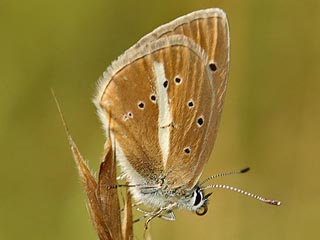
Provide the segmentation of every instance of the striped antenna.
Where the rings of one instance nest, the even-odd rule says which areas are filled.
[[[250,197],[263,202],[266,203],[273,205],[280,206],[281,204],[281,202],[277,200],[265,199],[267,198],[262,197],[252,193],[245,191],[244,190],[233,187],[226,185],[214,184],[216,185],[210,185],[200,189],[203,190],[217,188],[224,189],[236,192]]]
[[[213,175],[207,178],[198,185],[202,186],[205,183],[215,178],[227,176],[236,174],[240,174],[248,172],[251,169],[249,167],[239,170],[232,171],[228,172],[221,173]]]

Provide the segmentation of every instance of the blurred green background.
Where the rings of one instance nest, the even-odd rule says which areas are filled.
[[[250,166],[253,170],[247,174],[217,179],[215,182],[228,184],[283,201],[283,207],[273,207],[231,192],[217,190],[211,200],[208,214],[202,218],[188,212],[177,212],[177,222],[155,220],[151,226],[153,239],[291,239],[315,239],[319,237],[320,207],[319,151],[320,147],[320,27],[320,0],[297,1],[273,0],[266,1],[248,0],[211,1],[207,0],[118,1],[102,0],[79,1],[0,0],[0,144],[1,150],[0,185],[0,239],[8,240],[17,239],[96,239],[85,205],[85,199],[60,120],[49,89],[54,88],[59,99],[74,138],[91,167],[96,171],[103,152],[104,135],[91,100],[95,90],[96,80],[114,59],[152,29],[177,17],[198,9],[213,7],[223,8],[228,13],[231,29],[231,67],[228,90],[220,129],[212,159],[207,167],[203,177],[216,173]],[[137,239],[142,239],[143,224],[138,223],[135,228]]]

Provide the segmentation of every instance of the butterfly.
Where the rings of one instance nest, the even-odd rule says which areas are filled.
[[[207,204],[210,194],[205,195],[204,190],[211,188],[223,188],[243,193],[250,196],[271,204],[278,205],[277,201],[269,200],[242,190],[224,185],[212,185],[204,187],[204,183],[218,176],[245,172],[249,169],[215,175],[199,183],[204,168],[210,157],[216,139],[226,91],[230,58],[230,47],[229,26],[225,11],[215,8],[196,11],[181,17],[157,28],[142,38],[113,62],[103,74],[99,81],[96,96],[94,101],[108,138],[107,144],[114,150],[116,158],[121,168],[122,175],[129,183],[131,194],[138,204],[143,204],[153,210],[144,213],[148,223],[156,216],[168,220],[175,220],[174,209],[185,209],[203,216],[207,211]]]

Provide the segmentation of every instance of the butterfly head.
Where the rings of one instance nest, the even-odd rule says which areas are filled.
[[[202,216],[206,214],[208,210],[207,203],[208,203],[208,199],[209,197],[212,193],[207,194],[205,195],[203,191],[200,187],[196,186],[192,191],[189,203],[190,209],[192,211],[196,212],[197,215]]]
[[[208,199],[211,195],[213,193],[204,194],[204,190],[217,188],[222,189],[224,189],[232,191],[246,195],[250,197],[269,204],[279,206],[281,205],[281,202],[276,200],[267,199],[263,197],[257,195],[243,190],[241,189],[226,185],[218,184],[204,186],[205,183],[215,178],[229,175],[245,173],[249,171],[249,168],[244,168],[244,169],[228,172],[217,174],[209,177],[194,187],[190,195],[188,204],[189,208],[191,211],[195,211],[197,215],[202,216],[206,214],[208,209],[207,205],[208,201]]]

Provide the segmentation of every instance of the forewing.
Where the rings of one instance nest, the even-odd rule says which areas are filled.
[[[184,186],[189,189],[195,185],[200,176],[213,148],[220,119],[225,92],[229,65],[229,32],[227,18],[223,11],[219,9],[207,9],[188,14],[158,28],[144,37],[115,61],[102,76],[95,101],[106,130],[111,126],[124,158],[137,173],[147,179],[158,179],[159,175],[165,174],[172,188]],[[163,78],[163,73],[168,82],[165,99],[160,99],[163,93],[157,87],[157,74],[159,79]],[[175,83],[175,77],[183,79],[179,85]],[[187,105],[190,100],[194,100],[194,106],[191,107]],[[151,100],[152,94],[156,94],[156,101]],[[199,128],[199,118],[203,118],[203,122]],[[144,103],[144,109],[139,108],[139,103]],[[190,154],[186,149],[190,146]],[[167,100],[168,105],[164,104]]]
[[[208,56],[208,59],[212,72],[216,95],[217,103],[216,107],[221,111],[222,108],[223,98],[226,86],[229,67],[230,44],[229,29],[227,17],[223,10],[215,8],[207,9],[196,11],[176,19],[171,22],[159,27],[139,40],[137,44],[133,48],[155,40],[164,37],[177,34],[181,34],[190,38],[203,48]],[[219,117],[215,118],[219,120]]]
[[[207,135],[203,142],[199,142],[202,146],[203,150],[200,154],[197,160],[191,159],[194,165],[190,168],[188,164],[183,166],[184,170],[176,171],[176,173],[181,173],[189,182],[178,180],[182,184],[186,184],[186,188],[192,188],[197,182],[212,151],[217,134],[220,120],[226,88],[229,68],[229,58],[230,46],[228,21],[225,13],[220,9],[205,9],[188,14],[177,19],[156,29],[152,32],[141,39],[136,46],[150,42],[154,40],[172,35],[179,34],[189,37],[203,48],[208,56],[208,61],[207,63],[213,79],[213,91],[212,98],[214,98],[214,104],[211,109],[207,104],[205,111],[211,113],[210,122],[207,121],[205,124],[209,124],[207,128]],[[182,164],[179,159],[170,158],[168,165],[173,167],[177,164]],[[206,93],[201,92],[199,101],[204,102],[201,98],[207,98]],[[198,117],[203,109],[195,114]],[[198,91],[194,90],[195,99]],[[198,136],[195,133],[194,137]],[[192,175],[191,180],[189,175]]]
[[[100,100],[100,107],[108,121],[108,127],[111,131],[116,141],[116,147],[121,154],[116,155],[121,162],[127,162],[139,175],[148,180],[158,180],[161,175],[167,174],[167,163],[172,162],[171,158],[181,158],[186,168],[191,166],[192,159],[183,152],[183,148],[178,146],[177,141],[190,139],[190,129],[196,118],[195,111],[188,111],[187,102],[193,94],[206,95],[200,99],[212,104],[212,87],[210,83],[207,66],[207,57],[201,48],[184,36],[170,36],[153,42],[138,49],[123,59],[131,58],[126,65],[125,61],[118,64],[122,67],[111,69],[110,78]],[[201,147],[194,142],[204,138],[205,132],[202,127],[198,133],[197,137],[187,143],[193,146],[192,156],[199,155]],[[201,109],[204,115],[210,114]],[[200,104],[195,108],[200,110]],[[179,83],[175,82],[179,79]]]

